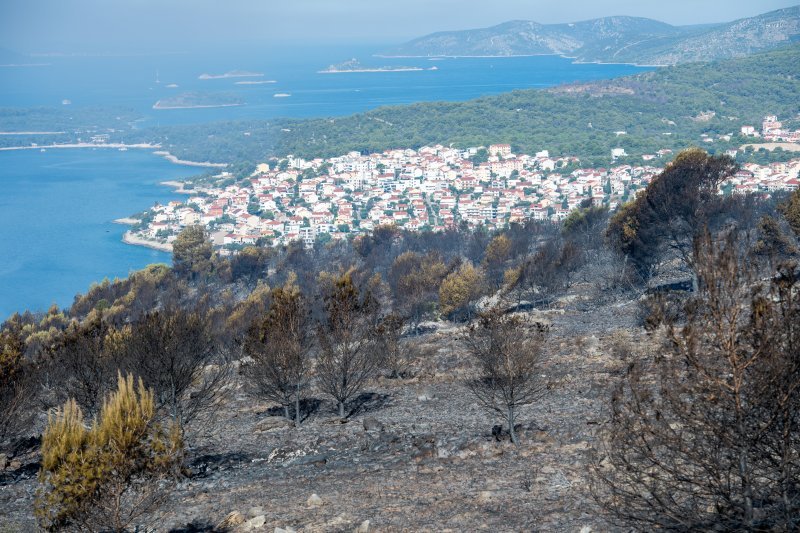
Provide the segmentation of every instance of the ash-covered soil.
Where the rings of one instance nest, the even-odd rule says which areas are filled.
[[[492,427],[503,422],[480,407],[464,384],[474,369],[458,340],[464,327],[438,321],[436,331],[411,339],[416,357],[410,379],[377,379],[354,405],[346,422],[338,418],[333,402],[313,393],[306,404],[307,418],[298,430],[281,418],[279,408],[251,397],[238,377],[217,420],[196,438],[187,460],[190,476],[180,482],[158,520],[151,525],[155,531],[280,531],[332,532],[337,531],[568,531],[581,532],[614,530],[593,502],[588,490],[588,463],[606,419],[611,386],[626,364],[612,346],[626,335],[645,335],[636,326],[638,309],[636,301],[617,302],[598,307],[574,299],[563,301],[560,309],[533,312],[534,318],[551,323],[548,352],[541,374],[551,387],[546,397],[522,413],[520,446],[492,435]],[[0,460],[0,487],[0,532],[36,530],[31,508],[36,488],[36,451],[22,452]]]

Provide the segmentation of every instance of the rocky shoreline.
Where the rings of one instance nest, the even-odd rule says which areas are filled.
[[[161,181],[159,185],[170,187],[172,188],[174,193],[181,194],[193,194],[195,191],[192,189],[186,189],[185,187],[186,183],[184,182],[173,180]]]
[[[161,156],[173,163],[182,165],[209,168],[225,168],[229,165],[225,163],[215,163],[207,161],[203,162],[199,162],[186,160],[183,160],[167,151],[159,150],[152,153]]]
[[[105,148],[128,149],[134,148],[139,149],[148,149],[161,148],[160,144],[141,143],[135,144],[113,143],[67,143],[65,144],[57,144],[26,146],[20,146],[0,147],[0,151],[28,150],[57,149],[99,148]]]
[[[172,245],[168,243],[163,243],[147,239],[135,234],[130,231],[126,231],[123,235],[122,241],[127,244],[147,247],[159,251],[171,253],[172,251]]]
[[[141,220],[131,217],[124,217],[113,220],[112,222],[116,224],[126,225],[131,226],[139,224]]]

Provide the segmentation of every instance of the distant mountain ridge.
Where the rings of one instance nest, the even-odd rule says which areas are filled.
[[[800,5],[774,11],[753,17],[722,24],[680,27],[645,18],[617,16],[565,24],[542,24],[531,21],[511,21],[487,28],[470,30],[439,32],[415,39],[381,54],[388,57],[409,56],[429,57],[434,56],[469,56],[564,55],[585,62],[608,62],[665,65],[739,57],[800,41]]]

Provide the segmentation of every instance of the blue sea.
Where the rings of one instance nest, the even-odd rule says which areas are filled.
[[[155,203],[179,198],[168,188],[157,183],[164,180],[186,178],[197,170],[172,164],[147,152],[102,149],[60,150],[44,151],[0,152],[0,297],[0,317],[4,318],[18,310],[46,310],[53,302],[62,307],[70,305],[76,293],[85,292],[92,282],[105,278],[124,277],[130,272],[151,263],[170,262],[170,254],[142,247],[126,245],[120,241],[126,228],[111,221],[141,211]]]
[[[0,108],[61,107],[106,106],[130,109],[140,117],[135,127],[258,118],[340,116],[388,105],[400,105],[423,101],[458,101],[519,89],[547,87],[563,83],[616,77],[646,70],[630,65],[573,64],[571,60],[552,56],[499,58],[381,58],[371,55],[382,47],[335,47],[302,49],[244,48],[203,52],[124,56],[43,56],[30,60],[45,65],[32,67],[0,67]],[[170,261],[167,254],[121,243],[124,228],[110,221],[145,209],[156,201],[164,202],[176,197],[158,182],[195,175],[198,169],[174,165],[145,152],[92,149],[63,150],[0,152],[0,320],[18,310],[44,311],[53,303],[68,307],[76,293],[84,292],[92,282],[125,275],[150,263]],[[160,110],[152,109],[156,101],[187,92],[231,96],[245,104],[237,107]],[[320,69],[356,57],[364,67],[420,67],[422,71],[396,72],[319,74]],[[238,70],[258,73],[264,76],[199,79],[202,74],[219,75]],[[272,81],[276,83],[240,84],[244,82]]]

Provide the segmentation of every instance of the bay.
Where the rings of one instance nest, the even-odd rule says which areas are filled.
[[[170,262],[170,254],[142,247],[126,245],[121,240],[126,227],[113,223],[114,219],[142,211],[153,204],[180,198],[167,187],[159,185],[160,181],[184,178],[197,173],[197,169],[175,165],[148,152],[101,149],[0,152],[0,321],[16,311],[44,311],[53,303],[61,307],[70,306],[76,293],[86,291],[91,283],[106,278],[122,277],[151,263]]]

